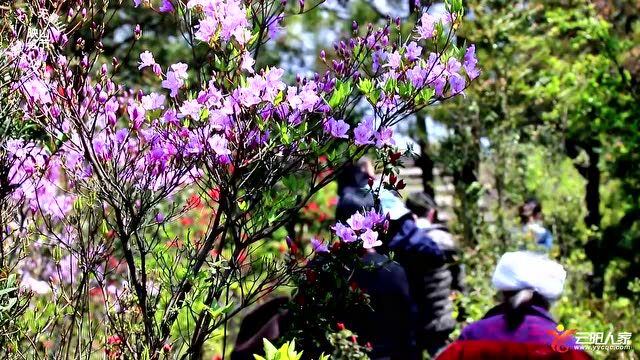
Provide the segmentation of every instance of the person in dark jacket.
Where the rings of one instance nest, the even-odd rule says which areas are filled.
[[[426,264],[409,276],[409,280],[414,290],[413,295],[420,314],[418,328],[418,342],[419,346],[433,356],[448,343],[449,336],[456,326],[456,320],[453,316],[454,306],[452,297],[456,291],[462,293],[464,289],[464,273],[463,268],[458,259],[459,253],[453,237],[443,222],[439,221],[435,201],[428,195],[423,192],[417,192],[409,195],[406,203],[407,207],[414,215],[417,227],[426,233],[437,245],[444,255],[446,260],[444,264],[433,266]]]
[[[505,253],[499,261],[492,279],[493,286],[503,295],[503,302],[491,310],[481,319],[464,328],[458,340],[444,350],[436,359],[440,360],[459,359],[472,357],[479,359],[513,359],[517,358],[538,359],[590,359],[589,355],[577,348],[573,330],[564,330],[556,323],[548,312],[552,301],[560,297],[566,276],[566,272],[561,265],[549,259],[543,254],[525,251]]]
[[[415,326],[414,322],[415,308],[409,289],[409,285],[404,268],[385,255],[378,253],[373,249],[368,249],[361,259],[363,268],[356,270],[352,279],[370,298],[373,311],[358,311],[339,314],[346,326],[357,334],[359,341],[368,342],[373,346],[369,357],[373,360],[405,360],[420,359],[415,340]],[[366,188],[369,177],[373,176],[369,161],[365,159],[347,169],[338,180],[339,198],[336,210],[336,221],[344,222],[357,212],[363,212],[374,208],[374,199],[370,190]]]

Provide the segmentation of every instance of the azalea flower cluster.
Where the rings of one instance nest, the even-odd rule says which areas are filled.
[[[247,258],[252,244],[266,239],[289,222],[291,214],[303,207],[309,196],[331,180],[335,169],[370,148],[389,153],[394,146],[392,125],[436,101],[459,95],[479,73],[473,45],[461,52],[438,46],[438,52],[429,52],[431,42],[447,39],[444,25],[456,26],[463,12],[460,8],[437,20],[426,13],[408,36],[394,33],[394,23],[360,30],[355,23],[353,38],[336,43],[332,54],[319,53],[328,71],[287,81],[286,69],[278,67],[257,68],[255,59],[262,44],[278,32],[286,4],[281,2],[225,0],[163,1],[157,11],[162,15],[174,12],[183,26],[209,55],[202,62],[179,59],[160,64],[150,49],[138,53],[137,70],[155,80],[147,90],[139,90],[137,85],[119,81],[120,59],[114,58],[108,65],[95,50],[83,48],[84,38],[77,39],[73,52],[68,51],[69,29],[85,26],[79,23],[67,27],[49,24],[50,43],[18,42],[2,53],[17,64],[20,74],[11,85],[22,97],[24,118],[40,126],[51,138],[47,146],[19,140],[8,142],[9,153],[19,159],[10,172],[15,181],[14,200],[29,210],[33,225],[46,241],[34,245],[34,252],[51,259],[53,251],[61,251],[56,260],[32,258],[20,264],[23,284],[39,292],[49,292],[49,283],[67,284],[86,274],[85,284],[115,298],[125,286],[135,297],[145,331],[137,338],[121,335],[118,339],[133,349],[140,342],[159,349],[168,337],[189,292],[198,287],[204,295],[220,283],[198,273],[224,259]],[[181,211],[177,202],[186,194],[199,193],[212,218],[198,240],[178,239],[198,246],[174,246],[170,250],[185,271],[177,274],[174,267],[145,268],[150,263],[164,264],[162,228]],[[387,217],[375,211],[363,211],[332,227],[339,240],[369,249],[382,245],[380,238],[388,225]],[[264,274],[266,288],[251,287],[248,299],[261,297],[287,268],[271,266],[272,274]],[[224,278],[239,279],[251,275],[230,262],[220,273]],[[109,278],[115,254],[122,256],[124,265]],[[90,24],[97,40],[107,26]],[[152,8],[151,1],[138,0],[133,3],[138,8]],[[366,107],[363,119],[354,119],[355,107]],[[314,239],[316,252],[328,251],[327,245]],[[323,164],[317,159],[330,152],[331,165]],[[88,16],[84,8],[82,17],[71,17],[82,23]],[[167,301],[152,301],[162,291]],[[134,38],[142,37],[139,25],[134,28]],[[210,292],[220,295],[229,288]],[[216,189],[215,195],[202,189]],[[243,298],[233,303],[246,304]]]
[[[388,226],[388,221],[386,217],[374,210],[354,213],[347,221],[345,225],[341,222],[337,222],[332,228],[339,239],[346,243],[352,243],[358,241],[362,241],[362,248],[369,249],[382,245],[378,230],[385,230]]]

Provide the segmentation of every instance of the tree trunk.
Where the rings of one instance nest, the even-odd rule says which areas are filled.
[[[422,175],[421,174],[423,191],[435,199],[434,179],[433,172],[434,166],[435,164],[430,154],[428,132],[424,116],[418,114],[416,119],[419,136],[420,153],[414,164],[421,169]]]
[[[573,158],[578,156],[580,147],[588,154],[589,162],[587,166],[576,166],[579,173],[583,176],[586,181],[585,194],[585,204],[587,211],[584,221],[586,226],[591,229],[600,230],[601,221],[600,204],[601,199],[599,191],[600,185],[601,172],[598,166],[600,156],[596,149],[600,144],[596,141],[591,141],[587,143],[581,143],[568,141],[566,148],[567,155]],[[585,248],[586,255],[591,261],[593,268],[589,286],[592,293],[597,297],[601,298],[604,291],[604,278],[606,270],[610,257],[609,247],[603,245],[601,237],[597,235],[590,237]]]

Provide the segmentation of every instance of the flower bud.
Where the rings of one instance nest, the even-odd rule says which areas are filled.
[[[84,55],[80,63],[81,67],[85,68],[86,70],[89,66],[89,60],[87,55]]]
[[[305,3],[304,0],[299,0],[299,3],[300,9],[299,13],[303,13],[304,11],[304,7]]]
[[[70,8],[67,15],[69,18],[73,18],[75,14],[75,10],[74,12],[73,8]]]
[[[357,32],[358,30],[358,23],[354,20],[352,23],[352,30],[353,32]]]
[[[108,95],[105,91],[101,91],[98,96],[98,101],[103,104],[108,100]]]
[[[397,180],[397,176],[395,174],[391,174],[389,177],[389,180],[388,180],[391,185],[394,185],[395,184]]]
[[[85,8],[83,8],[81,12],[81,15],[83,19],[86,19],[87,15],[87,9]]]
[[[324,49],[320,51],[320,57],[323,62],[327,61],[326,60],[326,53]]]
[[[102,64],[100,71],[100,73],[102,76],[106,76],[108,71],[107,65],[106,64]]]
[[[140,25],[138,24],[137,23],[134,29],[134,36],[135,40],[139,40],[140,39],[142,35],[142,31]]]
[[[60,108],[56,105],[53,105],[51,108],[51,113],[52,117],[57,119],[61,113],[61,112]]]
[[[105,87],[106,91],[109,93],[114,93],[115,91],[115,85],[111,80],[107,80]]]

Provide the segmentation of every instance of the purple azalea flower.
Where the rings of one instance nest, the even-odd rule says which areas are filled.
[[[373,144],[372,138],[374,134],[374,130],[373,119],[372,117],[367,117],[362,121],[358,125],[354,130],[354,135],[355,139],[354,141],[356,145],[360,145]]]
[[[386,219],[384,215],[379,213],[374,210],[371,210],[365,214],[365,221],[364,223],[366,228],[373,228],[377,225],[384,223]]]
[[[149,66],[153,67],[156,63],[152,53],[149,51],[144,51],[144,52],[140,54],[140,60],[139,64],[138,69],[142,69]]]
[[[180,106],[179,111],[178,117],[183,118],[188,116],[195,120],[200,120],[200,112],[203,106],[197,102],[199,101],[195,100],[187,100]]]
[[[424,84],[426,74],[426,70],[421,68],[420,66],[416,64],[416,66],[406,71],[406,75],[407,77],[415,88],[421,88]]]
[[[143,96],[141,99],[142,107],[146,110],[151,111],[156,109],[160,109],[164,108],[165,95],[160,94],[153,92],[151,94]]]
[[[456,95],[460,93],[464,90],[465,86],[465,81],[463,77],[459,74],[458,73],[454,73],[449,76],[449,82],[451,86],[451,91],[452,95]]]
[[[325,253],[329,252],[327,244],[326,244],[314,237],[314,238],[311,239],[311,244],[314,252],[319,253]]]
[[[422,51],[422,47],[418,46],[416,42],[412,41],[413,42],[410,42],[406,48],[406,52],[405,54],[406,58],[410,61],[414,61],[420,58]]]
[[[158,10],[159,10],[160,13],[166,13],[173,12],[175,9],[171,1],[169,0],[163,0],[161,5]]]
[[[134,129],[138,130],[145,119],[145,117],[146,111],[141,107],[136,104],[130,104],[128,107],[128,113],[132,124]]]
[[[228,149],[228,141],[222,136],[218,134],[214,134],[210,139],[209,137],[208,143],[210,147],[216,154],[221,156],[228,155],[232,152]]]
[[[385,65],[387,66],[394,70],[399,68],[401,65],[401,56],[398,51],[396,51],[387,55],[388,61],[389,62]]]
[[[418,40],[427,39],[431,39],[434,35],[435,25],[438,19],[428,13],[424,13],[420,20],[420,26],[417,27],[416,30],[418,33]]]
[[[385,127],[380,129],[380,131],[375,133],[376,143],[376,147],[381,148],[387,145],[391,146],[395,145],[395,141],[393,138],[393,130],[390,128]]]
[[[472,80],[478,77],[480,73],[479,69],[476,68],[478,62],[476,57],[475,50],[475,44],[468,47],[464,56],[464,60],[463,66],[468,76]]]
[[[164,88],[170,90],[170,96],[172,97],[176,97],[178,93],[178,90],[184,85],[184,81],[179,78],[174,71],[168,71],[166,80],[163,80],[161,84],[162,88]]]
[[[352,242],[356,241],[356,239],[355,232],[349,227],[339,222],[331,228],[335,231],[335,232],[337,236],[345,242],[349,243]]]
[[[181,123],[176,115],[176,111],[172,109],[168,109],[163,115],[162,119],[165,123],[170,124],[177,126]]]
[[[365,227],[365,219],[364,215],[359,212],[357,212],[351,216],[347,221],[347,223],[351,228],[352,229],[356,231],[363,230]]]
[[[439,76],[431,82],[431,84],[434,89],[437,96],[443,96],[444,88],[446,84],[446,80],[445,76]]]
[[[210,41],[215,35],[218,29],[219,22],[215,18],[209,17],[205,17],[196,27],[197,30],[195,34],[196,39],[209,44]]]
[[[371,249],[378,246],[382,245],[382,243],[378,238],[378,233],[369,229],[367,229],[361,236],[361,238],[363,242],[363,248],[367,249]]]
[[[342,120],[337,120],[330,118],[324,123],[324,131],[330,133],[333,137],[340,138],[348,138],[347,133],[350,127],[347,123]]]

